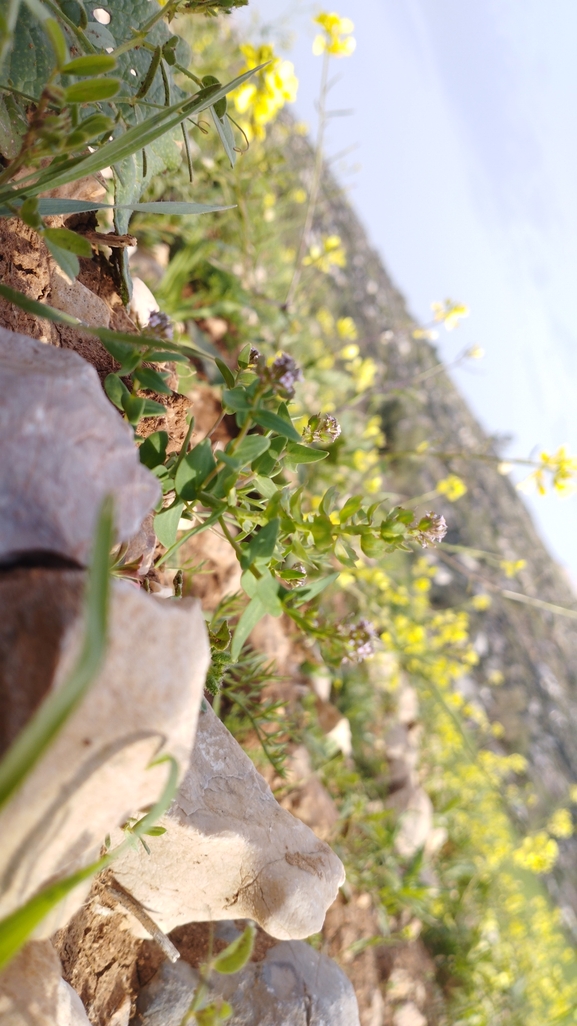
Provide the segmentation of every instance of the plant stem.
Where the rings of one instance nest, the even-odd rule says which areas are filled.
[[[318,108],[319,112],[318,131],[311,187],[306,211],[305,220],[301,236],[293,273],[283,308],[286,311],[290,310],[299,284],[310,234],[314,218],[320,187],[323,163],[323,146],[327,120],[326,115],[326,102],[328,90],[328,74],[330,57],[327,50],[324,51],[321,83]]]

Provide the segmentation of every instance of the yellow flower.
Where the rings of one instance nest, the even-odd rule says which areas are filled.
[[[262,64],[268,65],[235,91],[234,100],[237,111],[242,114],[248,113],[250,117],[249,132],[258,138],[264,138],[265,134],[264,126],[273,120],[286,102],[295,102],[298,86],[298,81],[294,73],[294,66],[290,61],[282,60],[275,56],[273,47],[269,44],[264,44],[257,48],[248,43],[239,47],[245,58],[246,64],[242,71],[250,70]]]
[[[342,359],[348,360],[352,360],[356,358],[360,353],[359,346],[354,343],[351,343],[340,350],[340,355]]]
[[[569,810],[562,808],[554,812],[547,825],[547,829],[554,837],[561,838],[568,838],[572,836],[573,832],[573,822]]]
[[[303,263],[306,266],[314,265],[327,274],[333,266],[337,266],[342,267],[346,266],[346,254],[340,238],[338,235],[324,236],[321,244],[315,243],[312,244],[306,257],[304,258]]]
[[[358,332],[354,320],[350,317],[343,317],[338,319],[336,325],[338,334],[341,339],[354,341],[358,336]]]
[[[466,305],[457,303],[447,298],[444,303],[434,301],[431,305],[435,321],[444,323],[446,330],[453,330],[458,324],[461,319],[469,316],[469,310]]]
[[[521,570],[525,568],[527,560],[521,559],[519,560],[501,560],[500,565],[501,569],[504,570],[505,574],[508,578],[512,578]]]
[[[525,837],[520,846],[513,854],[513,859],[516,864],[537,874],[549,872],[556,863],[559,851],[557,842],[543,830],[534,835]]]
[[[481,346],[477,345],[473,345],[466,351],[465,355],[467,358],[474,359],[478,360],[483,358],[485,354],[484,350]]]
[[[484,611],[488,609],[491,605],[491,597],[486,594],[482,593],[474,596],[471,600],[471,604],[473,608],[479,611]]]
[[[413,330],[412,335],[413,339],[420,340],[435,341],[439,338],[439,333],[433,329],[425,328],[418,328]]]
[[[454,474],[450,474],[446,478],[439,481],[436,486],[436,490],[440,495],[444,495],[451,502],[455,502],[467,492],[467,486],[461,478]]]
[[[323,33],[316,36],[313,43],[313,54],[319,55],[325,52],[332,56],[341,57],[351,55],[356,47],[356,40],[350,35],[354,30],[354,24],[349,18],[340,16],[335,13],[320,13],[313,21],[323,29]]]

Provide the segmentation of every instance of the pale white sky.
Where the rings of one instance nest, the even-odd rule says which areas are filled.
[[[431,301],[449,296],[469,304],[472,316],[455,332],[441,336],[439,344],[446,360],[474,342],[487,351],[482,363],[455,372],[454,378],[487,430],[515,436],[509,453],[526,457],[534,447],[555,448],[564,443],[577,455],[577,3],[572,0],[406,0],[335,0],[337,12],[354,20],[357,48],[353,57],[333,62],[340,79],[330,97],[333,108],[353,108],[352,116],[333,120],[328,141],[329,155],[354,145],[356,149],[334,166],[392,276],[418,318],[428,321]],[[315,130],[320,61],[310,53],[314,29],[310,16],[322,7],[307,0],[253,0],[239,18],[246,27],[258,11],[262,25],[270,25],[275,39],[284,34],[301,83],[295,111]],[[549,547],[577,582],[577,495],[569,499],[527,499]]]

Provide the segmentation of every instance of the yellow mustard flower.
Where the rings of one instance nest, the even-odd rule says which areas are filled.
[[[514,851],[513,859],[516,864],[537,874],[550,872],[557,860],[559,851],[557,843],[544,830],[524,838],[519,848]]]
[[[467,492],[467,487],[464,481],[456,475],[452,474],[439,481],[436,486],[436,490],[440,495],[444,495],[450,502],[455,502]]]
[[[320,244],[314,243],[310,246],[309,251],[303,260],[303,265],[308,266],[314,265],[324,273],[328,273],[333,266],[346,267],[346,253],[339,235],[332,235],[323,237]]]
[[[350,317],[340,317],[336,323],[337,333],[341,339],[346,340],[355,341],[359,335],[354,320]]]
[[[573,834],[573,823],[571,814],[568,809],[560,808],[555,811],[551,817],[547,825],[547,829],[555,838],[570,838]]]
[[[320,55],[326,53],[332,56],[339,57],[350,56],[356,48],[356,42],[351,34],[354,30],[354,24],[349,18],[340,16],[335,13],[325,13],[320,14],[314,18],[314,22],[322,28],[323,32],[315,37],[313,44],[313,54]]]
[[[513,578],[521,570],[525,568],[526,564],[526,560],[522,559],[517,560],[503,560],[500,562],[500,566],[508,578]]]
[[[240,47],[247,65],[241,71],[248,71],[262,64],[268,65],[235,91],[234,100],[237,111],[241,114],[248,114],[250,119],[247,127],[250,134],[262,139],[266,135],[264,126],[275,118],[284,105],[296,101],[298,83],[292,62],[278,58],[274,53],[272,45],[266,43],[256,48],[250,44],[245,44]]]
[[[431,305],[435,322],[444,323],[446,329],[450,331],[457,327],[460,320],[469,316],[469,309],[466,305],[454,302],[450,298],[442,302],[433,302]]]

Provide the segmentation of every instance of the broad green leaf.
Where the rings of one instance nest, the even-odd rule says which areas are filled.
[[[316,449],[305,445],[288,441],[286,452],[287,458],[287,462],[297,465],[302,464],[316,463],[328,457],[329,453],[325,451]]]
[[[275,495],[277,491],[277,485],[269,478],[258,475],[255,475],[254,480],[254,484],[256,488],[263,497],[269,499]]]
[[[101,508],[94,541],[85,601],[84,639],[79,658],[62,685],[55,691],[51,691],[17,737],[0,762],[0,808],[9,800],[85,695],[101,665],[105,654],[109,595],[109,557],[113,536],[113,510],[111,498],[107,498]]]
[[[116,373],[111,373],[106,378],[104,382],[104,388],[107,395],[110,400],[118,409],[123,410],[123,397],[130,394],[127,388]]]
[[[163,464],[166,458],[166,451],[169,439],[167,432],[163,431],[158,431],[150,435],[144,440],[140,446],[139,451],[140,462],[144,465],[151,469]]]
[[[196,499],[207,476],[215,469],[216,465],[209,439],[205,439],[191,450],[180,463],[175,476],[175,487],[177,494],[187,501]]]
[[[249,543],[243,545],[243,555],[240,561],[242,569],[247,569],[253,562],[261,560],[266,561],[270,559],[273,555],[280,526],[280,522],[279,518],[273,518],[252,537]]]
[[[184,503],[179,502],[171,507],[163,510],[155,515],[154,522],[154,529],[157,537],[161,544],[167,548],[173,545],[176,540],[178,524],[184,509]]]
[[[222,974],[232,974],[238,972],[247,964],[251,957],[254,946],[256,931],[255,926],[251,923],[249,923],[242,934],[217,955],[213,963],[213,969]]]
[[[290,422],[277,414],[266,410],[258,410],[253,412],[253,418],[255,422],[266,430],[270,430],[286,438],[300,443],[301,436]]]
[[[92,255],[92,249],[90,244],[87,239],[77,233],[65,228],[46,228],[43,233],[45,240],[49,240],[55,245],[70,252],[79,256],[90,258]]]
[[[158,416],[162,416],[166,414],[166,407],[157,401],[146,398],[143,401],[143,407],[141,415],[143,417]]]
[[[250,403],[245,390],[242,386],[238,386],[232,389],[224,389],[222,395],[222,401],[224,406],[234,412],[242,412],[250,409]]]
[[[167,384],[165,378],[158,372],[152,369],[139,366],[134,375],[136,381],[140,387],[152,390],[158,393],[168,395],[173,395],[173,390]]]
[[[65,103],[92,103],[110,99],[118,93],[120,88],[120,83],[119,79],[106,78],[102,79],[92,79],[85,82],[80,82],[72,84],[65,89]]]
[[[370,558],[377,558],[383,555],[383,539],[377,536],[370,530],[360,536],[360,540],[361,548],[364,554]]]
[[[257,581],[255,594],[260,600],[267,613],[275,617],[281,616],[283,611],[283,607],[279,597],[279,585],[273,576],[269,571],[265,571]]]
[[[359,510],[362,505],[364,497],[360,495],[357,495],[349,498],[345,503],[339,513],[339,520],[341,524],[354,515]]]
[[[260,435],[247,435],[234,451],[233,455],[240,467],[250,464],[270,448],[270,439]]]
[[[121,399],[122,407],[130,424],[136,425],[144,414],[145,399],[133,395],[128,393],[122,395]]]
[[[255,596],[249,603],[243,612],[239,620],[235,630],[231,646],[231,656],[233,661],[237,661],[240,655],[243,646],[253,629],[266,613],[266,610],[258,596]]]
[[[116,67],[116,60],[112,55],[106,54],[90,54],[73,59],[64,65],[61,69],[61,74],[67,75],[84,76],[93,76],[103,74],[112,70]]]
[[[49,238],[45,238],[46,245],[56,262],[65,273],[69,279],[74,280],[78,275],[80,268],[78,259],[76,255],[56,244]]]
[[[308,529],[311,533],[317,547],[324,551],[330,547],[332,543],[333,526],[328,516],[319,513],[315,515],[311,522],[307,524]]]

